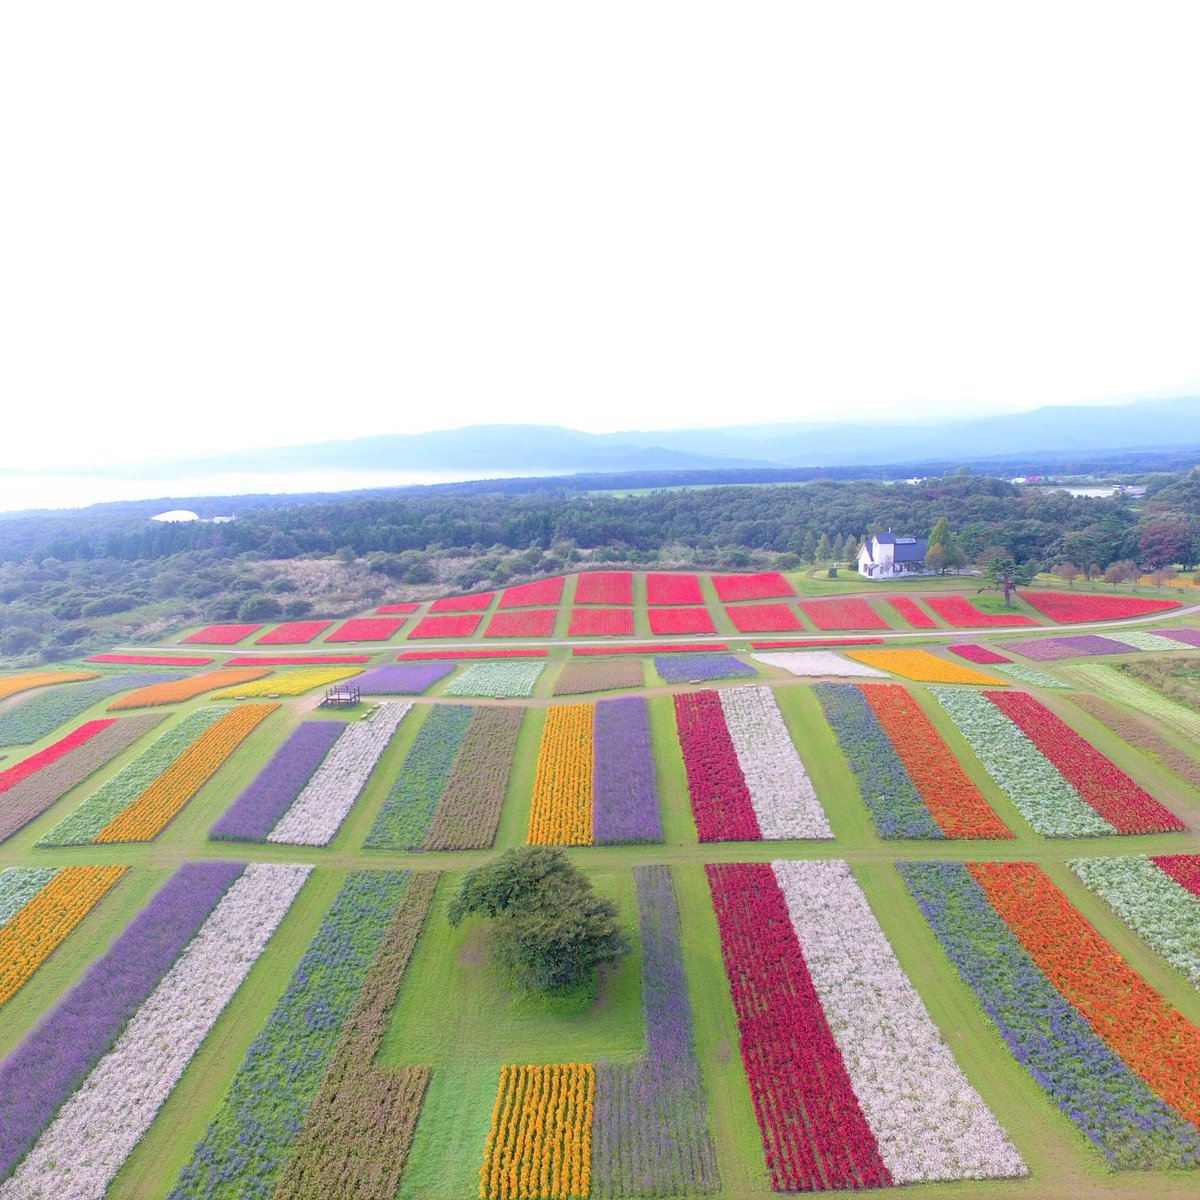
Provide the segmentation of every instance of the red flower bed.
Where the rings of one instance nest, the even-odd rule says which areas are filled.
[[[325,643],[334,643],[352,641],[385,641],[392,637],[405,623],[405,618],[371,617],[352,618],[345,621],[323,639]]]
[[[711,618],[704,608],[666,608],[648,611],[648,616],[651,633],[657,635],[704,634],[716,632]]]
[[[481,612],[487,609],[495,593],[488,592],[464,596],[440,598],[433,601],[428,611],[432,613],[463,612]]]
[[[551,605],[556,605],[560,602],[564,583],[563,577],[553,577],[508,588],[502,592],[498,605],[499,609]]]
[[[408,614],[416,611],[420,606],[419,602],[405,602],[403,603],[393,604],[380,606],[374,610],[376,614]]]
[[[0,792],[4,792],[42,768],[54,762],[72,750],[84,744],[103,730],[114,723],[116,718],[91,720],[67,735],[33,755],[0,772]]]
[[[597,604],[632,605],[632,576],[630,572],[616,572],[603,571],[579,574],[575,594],[575,604]]]
[[[558,610],[552,608],[517,611],[499,611],[492,616],[484,632],[484,637],[550,637],[553,633]]]
[[[705,867],[717,920],[724,964],[739,1028],[739,1044],[773,1190],[785,1192],[852,1189],[890,1185],[892,1180],[864,1115],[813,984],[782,893],[769,864],[710,864]]]
[[[229,659],[222,665],[227,667],[240,666],[309,665],[328,665],[365,663],[371,661],[371,655],[352,655],[304,654],[306,655],[244,655]]]
[[[719,697],[713,689],[699,692],[674,694],[676,723],[686,771],[690,801],[700,842],[761,840],[761,833],[735,749],[726,725]]]
[[[519,657],[547,657],[548,650],[541,648],[510,648],[495,647],[493,648],[433,650],[427,651],[405,651],[398,655],[398,661],[449,659],[461,659]]]
[[[965,660],[978,664],[1011,663],[1012,659],[985,647],[975,644],[959,644],[948,646],[949,650]]]
[[[887,597],[887,601],[892,607],[911,627],[923,629],[936,628],[937,624],[934,619],[921,609],[912,598],[898,597]]]
[[[235,644],[264,627],[260,624],[229,624],[207,626],[182,639],[183,643],[193,643],[219,645]]]
[[[1158,868],[1191,893],[1200,897],[1200,854],[1177,854],[1171,855],[1152,856],[1152,860]]]
[[[729,650],[725,643],[680,643],[678,644],[651,644],[573,648],[571,654],[579,656],[623,654],[653,654],[699,652],[710,653]]]
[[[255,645],[288,645],[308,643],[333,623],[327,620],[313,620],[282,623],[273,630],[255,639]]]
[[[656,573],[647,573],[647,602],[649,606],[703,604],[703,599],[700,582],[697,576],[693,574]]]
[[[1018,613],[992,614],[983,613],[965,598],[958,596],[940,596],[938,597],[922,597],[923,601],[939,616],[950,625],[959,628],[1030,626],[1036,626],[1037,622],[1031,618]]]
[[[1073,623],[1110,620],[1144,615],[1171,610],[1181,606],[1179,601],[1118,596],[1087,595],[1071,593],[1033,591],[1021,591],[1020,597],[1045,616],[1057,623]]]
[[[803,625],[787,604],[756,604],[725,608],[725,610],[738,632],[746,633],[780,631],[804,630]]]
[[[783,648],[803,648],[829,646],[841,646],[874,645],[883,644],[884,639],[876,637],[865,637],[867,638],[817,639],[796,640],[788,639],[765,641],[751,641],[751,648],[757,650],[769,650]]]
[[[407,639],[442,638],[453,638],[468,637],[473,634],[482,618],[479,614],[466,613],[462,614],[428,615],[419,620],[412,630],[407,633]]]
[[[194,666],[210,664],[214,661],[211,657],[162,656],[146,655],[99,654],[91,656],[83,661],[91,662],[130,665],[163,666]]]
[[[568,629],[568,636],[627,636],[633,634],[633,612],[629,609],[595,608],[573,608]]]
[[[758,574],[713,575],[712,580],[719,599],[725,603],[737,601],[794,596],[794,591],[786,579],[779,573],[762,573]]]
[[[1184,830],[1182,822],[1060,719],[1027,693],[987,691],[983,694],[1020,729],[1095,811],[1111,823],[1119,833],[1133,834]]]
[[[888,629],[887,622],[875,612],[865,600],[856,598],[801,601],[799,606],[805,615],[820,630],[865,629]]]

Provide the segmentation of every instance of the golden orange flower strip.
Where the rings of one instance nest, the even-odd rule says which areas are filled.
[[[124,872],[124,866],[82,866],[63,868],[0,929],[0,1004],[5,1003],[32,975]]]
[[[528,844],[567,845],[593,845],[593,706],[589,704],[568,704],[548,708],[538,756],[527,836]]]
[[[1005,686],[1007,682],[938,657],[924,650],[885,649],[881,650],[846,650],[847,657],[876,668],[885,670],[909,679],[926,682],[956,683]]]
[[[1032,863],[971,863],[968,867],[990,902],[1058,992],[1083,1015],[1097,1035],[1163,1100],[1193,1124],[1200,1124],[1200,1031],[1134,972],[1073,906],[1042,870]]]
[[[587,1197],[590,1187],[591,1155],[591,1129],[594,1093],[594,1071],[591,1064],[569,1063],[565,1064],[505,1066],[502,1070],[480,1173],[480,1200],[565,1200]]]
[[[0,699],[37,687],[93,679],[99,675],[97,671],[33,671],[0,679]]]
[[[242,705],[232,709],[200,736],[134,800],[95,835],[94,843],[103,843],[153,840],[181,810],[258,724],[279,705],[271,703]]]
[[[143,687],[113,701],[108,707],[108,711],[113,711],[181,702],[219,687],[233,686],[262,678],[272,673],[266,668],[244,668],[240,669],[218,669],[171,682]]]

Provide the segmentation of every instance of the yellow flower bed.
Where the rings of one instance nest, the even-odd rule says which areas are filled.
[[[587,703],[548,707],[538,756],[527,835],[528,844],[559,845],[593,845],[593,706]]]
[[[99,673],[92,671],[33,671],[0,679],[0,700],[23,691],[47,685],[81,681],[96,678]]]
[[[271,673],[269,668],[236,668],[232,669],[218,669],[171,682],[155,684],[140,688],[112,702],[108,707],[109,711],[129,709],[181,702],[216,688],[240,684],[264,678]]]
[[[295,696],[316,688],[326,686],[338,681],[362,673],[362,667],[316,667],[318,668],[285,669],[270,677],[247,685],[223,690],[214,694],[213,699],[268,696],[272,695]]]
[[[63,868],[0,929],[0,1004],[6,1002],[32,975],[124,872],[124,866],[81,866]]]
[[[234,707],[199,737],[135,799],[96,834],[94,843],[150,841],[154,839],[222,765],[230,755],[259,723],[279,706],[275,704],[253,704]]]
[[[592,1144],[590,1140],[594,1093],[594,1071],[591,1064],[569,1063],[565,1064],[505,1066],[502,1070],[480,1171],[480,1200],[562,1200],[589,1195]]]
[[[1006,681],[938,657],[924,650],[916,649],[883,649],[879,650],[855,650],[845,651],[848,657],[867,665],[888,671],[905,678],[925,682],[974,684],[993,686],[1006,686]]]

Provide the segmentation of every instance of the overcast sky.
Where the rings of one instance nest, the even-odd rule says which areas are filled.
[[[0,22],[0,398],[0,468],[142,459],[213,449],[505,421],[552,422],[595,431],[832,417],[990,411],[1153,392],[1200,381],[1200,207],[1197,184],[1195,52],[1200,14],[1195,4],[753,3],[577,3],[135,4],[5,4]]]

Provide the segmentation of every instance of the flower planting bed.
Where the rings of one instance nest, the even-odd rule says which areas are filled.
[[[0,679],[0,701],[24,691],[45,686],[97,679],[98,673],[94,671],[32,671]]]
[[[1184,780],[1194,788],[1200,789],[1200,762],[1180,749],[1154,729],[1144,718],[1132,715],[1101,697],[1083,693],[1072,694],[1072,702],[1099,721],[1120,739],[1158,761],[1162,766]]]
[[[212,671],[159,682],[147,683],[130,693],[115,700],[107,706],[109,712],[184,702],[197,696],[224,687],[232,687],[267,677],[271,672],[264,668],[231,669],[223,667]]]
[[[778,648],[810,648],[836,646],[855,646],[883,644],[883,639],[876,637],[866,637],[862,638],[839,638],[777,639],[751,642],[751,648],[755,650],[770,650]]]
[[[408,702],[380,704],[371,719],[344,726],[339,736],[292,803],[267,835],[267,842],[297,845],[326,846],[336,835],[412,705]]]
[[[481,615],[472,613],[423,616],[406,635],[407,640],[443,638],[465,638],[473,635],[481,619]]]
[[[987,665],[1013,662],[1010,658],[990,649],[977,644],[957,644],[946,647],[949,651],[966,660],[981,665]]]
[[[209,625],[181,639],[185,643],[213,645],[229,645],[238,643],[263,628],[263,624],[252,623],[248,624],[227,624]]]
[[[1045,616],[1057,623],[1074,623],[1112,620],[1153,614],[1181,607],[1179,600],[1171,600],[1022,590],[1020,594],[1023,600]]]
[[[312,665],[363,664],[371,661],[371,654],[295,654],[291,655],[242,655],[226,660],[224,667]]]
[[[629,608],[577,608],[572,609],[567,632],[568,636],[628,636],[634,634],[633,613]]]
[[[787,604],[752,604],[726,607],[725,612],[739,633],[748,633],[802,630],[804,626]]]
[[[213,699],[238,699],[244,697],[287,696],[297,696],[361,674],[361,668],[344,666],[303,668],[281,672],[262,679],[214,693]]]
[[[575,604],[624,605],[632,605],[632,574],[626,571],[600,571],[583,573],[578,576],[574,599]]]
[[[553,695],[575,695],[599,692],[640,688],[643,684],[643,669],[642,662],[618,658],[606,660],[571,660],[564,665],[554,683]]]
[[[565,579],[560,576],[507,588],[502,593],[497,607],[503,609],[510,608],[531,607],[560,604]]]
[[[1047,1097],[1108,1160],[1111,1167],[1149,1169],[1200,1165],[1200,1132],[1179,1101],[1178,1089],[1165,1073],[1188,1068],[1199,1034],[1126,966],[1036,866],[1027,863],[971,864],[931,862],[897,864],[900,872],[943,949],[1013,1055]],[[1175,1044],[1163,1046],[1163,1034]]]
[[[1200,648],[1200,630],[1187,628],[1189,629],[1175,629],[1159,631],[1162,636],[1196,648]]]
[[[1005,649],[1034,661],[1052,661],[1069,657],[1123,654],[1132,653],[1135,648],[1125,642],[1094,634],[1022,640],[1002,644]]]
[[[722,643],[685,643],[665,644],[660,643],[634,645],[587,647],[573,648],[571,652],[573,656],[599,656],[629,654],[643,655],[647,654],[708,653],[715,651],[728,651],[728,646]]]
[[[324,644],[365,641],[385,641],[394,636],[405,623],[405,618],[385,617],[371,617],[351,618],[343,622],[323,639]]]
[[[828,631],[870,629],[888,629],[887,622],[871,608],[867,601],[859,598],[801,601],[799,607],[804,614],[818,629]]]
[[[795,592],[786,579],[779,573],[712,575],[712,581],[719,600],[723,603],[794,596]]]
[[[544,658],[548,656],[548,650],[541,648],[486,647],[475,649],[451,649],[420,651],[405,651],[398,655],[398,661],[413,661],[474,659],[521,658]]]
[[[932,629],[937,628],[937,623],[930,615],[920,608],[916,601],[909,597],[895,596],[886,598],[886,602],[912,627],[918,629]]]
[[[848,657],[864,664],[890,672],[915,681],[945,683],[987,685],[1004,685],[1004,680],[963,667],[956,663],[943,659],[923,650],[882,649],[878,650],[853,650],[847,652]]]
[[[0,713],[0,745],[7,746],[27,745],[39,740],[109,696],[143,684],[165,683],[185,678],[176,671],[102,677],[81,683],[72,687],[36,692]]]
[[[988,627],[1034,626],[1038,624],[1034,619],[1017,612],[993,613],[984,613],[963,596],[926,596],[921,598],[928,607],[948,624],[956,628],[970,629]]]
[[[704,600],[699,579],[695,574],[678,574],[651,572],[646,575],[647,601],[648,606],[702,605]]]
[[[98,654],[87,657],[84,661],[105,664],[148,666],[177,666],[182,667],[207,665],[214,661],[212,657],[199,656],[144,655],[138,654]]]
[[[782,669],[796,676],[850,676],[876,678],[887,678],[884,672],[858,662],[853,662],[834,652],[823,650],[809,651],[756,653],[751,656],[755,661]]]
[[[653,609],[648,612],[648,619],[651,633],[657,635],[710,634],[716,632],[712,619],[705,608],[665,608]]]
[[[435,599],[430,605],[428,611],[432,613],[483,612],[488,608],[495,594],[494,591],[470,595]]]
[[[738,678],[754,678],[757,674],[755,669],[728,653],[709,653],[683,657],[668,655],[657,655],[654,659],[655,671],[667,684],[697,681],[707,681]]]
[[[1146,632],[1134,629],[1122,628],[1119,633],[1119,641],[1136,650],[1152,652],[1183,650],[1184,644],[1175,639],[1155,633]]]
[[[846,1189],[939,1180],[1017,1177],[1026,1173],[1025,1165],[975,1090],[968,1083],[901,968],[845,862],[710,865],[706,867],[732,1000],[737,1014],[740,1046],[772,1187],[778,1191]]]
[[[452,662],[436,662],[414,663],[384,664],[366,672],[355,681],[363,695],[421,695],[436,682],[448,675],[455,669]]]
[[[484,631],[484,637],[549,637],[553,635],[557,612],[555,608],[524,610],[498,611],[490,619]]]
[[[416,612],[420,606],[420,602],[401,602],[403,603],[390,604],[377,607],[374,612],[379,615],[393,615],[410,614]]]
[[[1103,663],[1090,662],[1070,665],[1071,676],[1084,685],[1159,722],[1193,742],[1200,740],[1200,713],[1170,699],[1162,693],[1132,677],[1125,672]]]
[[[998,669],[1005,677],[1014,679],[1029,686],[1054,689],[1069,689],[1072,685],[1045,672],[1022,664],[1009,663],[1000,665]]]
[[[548,707],[538,755],[527,834],[528,844],[557,845],[593,845],[592,801],[593,745],[593,709],[589,704],[568,704]]]
[[[531,696],[545,665],[539,661],[478,662],[465,670],[463,674],[449,683],[442,693],[448,697],[488,697],[523,698]]]
[[[328,620],[282,622],[272,630],[255,639],[254,645],[292,645],[307,644],[327,629],[333,622]]]
[[[686,772],[690,802],[700,842],[761,840],[762,835],[736,751],[727,727],[718,694],[714,691],[677,694],[673,697],[677,730]]]

